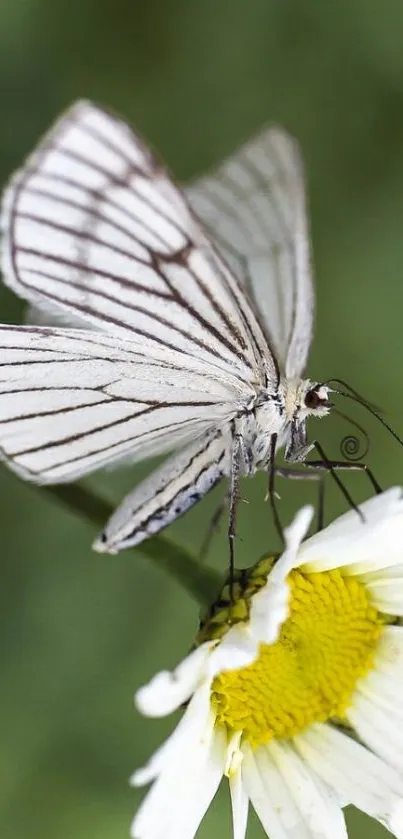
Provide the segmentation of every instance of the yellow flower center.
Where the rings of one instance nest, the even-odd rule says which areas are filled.
[[[254,748],[273,738],[291,738],[311,723],[335,717],[342,719],[350,703],[358,679],[368,672],[373,664],[373,653],[383,625],[383,618],[370,603],[365,586],[353,577],[343,576],[339,570],[309,574],[295,569],[288,577],[291,595],[289,616],[282,626],[279,638],[273,645],[261,644],[259,656],[255,662],[244,668],[223,673],[214,679],[211,699],[216,715],[216,724],[225,726],[230,734],[241,731]]]

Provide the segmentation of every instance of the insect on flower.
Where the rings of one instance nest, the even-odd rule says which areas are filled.
[[[182,192],[146,145],[121,119],[86,101],[73,105],[56,123],[11,182],[5,193],[2,215],[2,267],[4,280],[11,289],[62,326],[1,326],[0,448],[4,461],[23,478],[40,484],[68,482],[126,458],[132,462],[181,448],[124,500],[95,544],[95,549],[112,553],[140,542],[184,513],[224,477],[230,477],[229,528],[231,551],[240,476],[267,469],[271,497],[275,472],[275,454],[283,446],[286,462],[306,464],[307,455],[315,446],[320,458],[315,467],[329,469],[342,487],[334,468],[348,464],[328,462],[318,442],[307,442],[306,419],[328,415],[330,385],[302,378],[312,337],[314,303],[302,168],[298,145],[283,129],[269,127],[209,175]]]

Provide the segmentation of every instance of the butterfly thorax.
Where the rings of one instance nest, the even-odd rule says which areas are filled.
[[[258,469],[264,468],[269,465],[271,454],[271,443],[273,434],[277,436],[277,447],[288,447],[295,436],[295,431],[299,429],[304,433],[297,435],[301,442],[305,439],[305,424],[308,417],[312,416],[323,417],[329,412],[331,406],[328,400],[329,389],[325,386],[307,379],[282,379],[276,394],[269,393],[259,395],[258,403],[253,410],[240,418],[237,425],[237,431],[242,435],[244,456],[244,471],[251,475]]]
[[[243,467],[242,471],[246,474],[254,474],[258,469],[265,468],[270,461],[271,439],[273,434],[281,435],[284,423],[279,405],[272,400],[270,400],[239,418],[235,428],[242,438],[243,462]]]

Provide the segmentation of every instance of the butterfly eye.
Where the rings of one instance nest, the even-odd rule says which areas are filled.
[[[305,397],[305,406],[310,409],[314,410],[318,408],[319,406],[323,405],[324,400],[320,397],[316,389],[312,389],[308,391]]]

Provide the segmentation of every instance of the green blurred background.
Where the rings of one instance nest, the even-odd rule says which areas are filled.
[[[185,180],[219,159],[269,119],[283,123],[301,139],[308,171],[319,317],[309,371],[315,377],[343,376],[381,407],[402,434],[403,430],[401,385],[403,285],[403,8],[401,2],[266,0],[58,0],[0,0],[0,180],[4,182],[58,112],[79,96],[91,97],[122,112],[157,147],[178,177]],[[197,624],[198,607],[177,585],[137,552],[113,558],[96,555],[89,549],[95,530],[1,468],[0,503],[2,573],[0,621],[0,835],[12,839],[124,839],[139,795],[128,788],[127,778],[171,729],[173,720],[144,721],[132,710],[132,692],[157,669],[173,665],[188,650]],[[275,542],[261,477],[246,483],[244,491],[251,504],[242,506],[237,547],[240,565],[248,565]],[[362,412],[356,411],[371,435],[370,463],[383,486],[402,480],[403,451]],[[217,498],[210,497],[170,530],[169,535],[196,552]],[[149,468],[98,475],[88,482],[116,502]],[[200,830],[203,837],[230,836],[227,790],[223,789]],[[319,427],[311,424],[330,454],[338,457],[340,438],[350,429],[334,417]],[[313,497],[312,486],[283,485],[282,514],[285,521],[298,504]],[[352,836],[381,837],[383,830],[353,811],[348,816]],[[19,322],[21,303],[1,289],[2,319]],[[213,544],[210,561],[223,570],[227,557],[224,533]],[[328,518],[345,509],[342,497],[329,485],[327,510]],[[369,494],[364,477],[355,474],[348,483],[358,500]],[[254,820],[250,836],[262,835]]]

